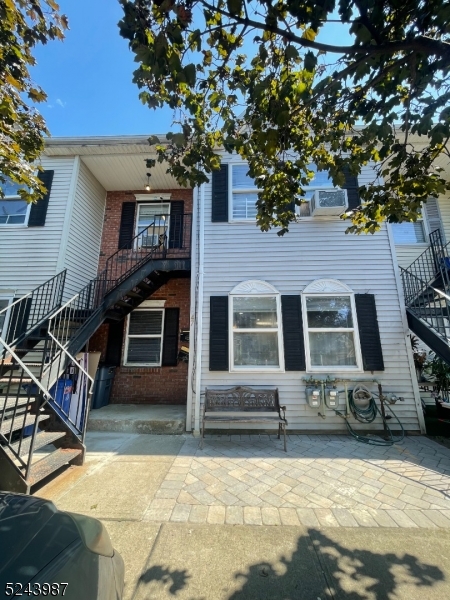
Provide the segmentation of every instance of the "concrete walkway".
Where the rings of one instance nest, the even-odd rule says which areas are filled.
[[[287,453],[283,452],[281,443],[273,436],[209,436],[202,452],[191,436],[159,436],[92,432],[87,435],[88,458],[84,467],[73,467],[35,494],[52,499],[60,509],[92,515],[103,520],[126,565],[126,600],[163,599],[174,597],[187,600],[302,599],[348,598],[352,600],[393,598],[444,599],[450,598],[450,451],[426,438],[412,437],[391,448],[368,447],[343,436],[290,436]]]

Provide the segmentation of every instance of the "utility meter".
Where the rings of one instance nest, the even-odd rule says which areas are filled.
[[[321,403],[321,391],[320,387],[308,386],[306,388],[306,393],[307,401],[310,407],[312,408],[316,408],[320,407]]]
[[[339,395],[340,393],[338,389],[337,390],[335,386],[331,387],[327,387],[325,390],[325,403],[328,409],[334,409],[338,407],[339,403]]]

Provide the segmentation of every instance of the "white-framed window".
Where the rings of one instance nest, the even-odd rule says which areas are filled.
[[[411,222],[393,223],[390,225],[394,240],[394,244],[399,245],[422,244],[427,244],[427,236],[423,219],[419,219],[415,222]]]
[[[261,281],[250,281],[239,284],[229,295],[230,371],[238,372],[245,371],[284,371],[284,361],[282,337],[282,327],[280,295],[271,285]]]
[[[164,202],[144,203],[138,202],[137,207],[136,228],[135,235],[143,234],[138,239],[138,248],[145,248],[167,246],[169,222],[170,218],[170,202]]]
[[[354,295],[350,289],[340,282],[333,280],[324,280],[315,282],[306,288],[302,294],[302,309],[304,325],[307,371],[315,372],[344,371],[362,371],[362,361]]]
[[[258,197],[258,191],[252,178],[247,175],[248,169],[247,163],[229,164],[228,174],[229,180],[229,210],[230,220],[235,221],[255,221],[257,212],[256,204]]]
[[[124,357],[124,365],[129,366],[161,366],[162,357],[164,322],[164,309],[159,309],[137,308],[127,317],[125,350]]]
[[[315,164],[308,165],[309,170],[314,172],[314,176],[307,187],[304,186],[305,193],[304,198],[307,201],[298,206],[296,204],[296,214],[300,217],[311,217],[310,202],[315,191],[320,190],[336,190],[331,179],[326,171],[317,171],[317,168]]]
[[[1,185],[4,193],[4,197],[0,199],[0,226],[23,225],[27,225],[31,204],[22,199],[18,193],[20,186],[7,178],[7,181]]]
[[[230,221],[255,221],[257,212],[256,203],[258,199],[258,189],[255,184],[253,179],[247,175],[248,167],[246,163],[229,164],[229,209]],[[320,190],[336,190],[327,172],[323,171],[317,171],[316,165],[312,164],[307,168],[315,173],[314,177],[305,190],[305,201],[300,206],[296,206],[295,211],[298,217],[311,217],[310,205],[310,201],[315,191]]]

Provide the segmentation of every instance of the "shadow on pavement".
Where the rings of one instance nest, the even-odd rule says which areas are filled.
[[[390,543],[390,536],[396,535],[395,530],[384,530],[378,543],[379,530],[351,530],[342,528],[326,532],[311,528],[303,535],[294,535],[290,544],[288,534],[284,544],[282,528],[272,528],[274,538],[271,546],[271,534],[266,531],[258,545],[258,534],[247,537],[243,531],[236,530],[235,547],[230,546],[230,534],[221,535],[218,530],[210,530],[210,547],[194,547],[206,540],[204,534],[191,536],[193,544],[183,552],[181,543],[171,546],[165,542],[152,558],[158,562],[164,557],[164,564],[153,564],[142,574],[132,600],[152,600],[176,597],[185,600],[324,600],[332,598],[336,600],[393,600],[442,599],[450,597],[447,575],[436,563],[436,553],[427,560],[423,560],[424,548],[433,543],[433,536],[400,533],[397,540]],[[415,535],[420,548],[414,549]],[[444,542],[448,550],[449,537],[445,537]],[[445,552],[443,552],[441,566],[445,565]],[[180,529],[179,543],[183,537]],[[183,561],[186,567],[180,568]],[[178,537],[172,529],[171,534]],[[392,551],[385,550],[392,546]]]

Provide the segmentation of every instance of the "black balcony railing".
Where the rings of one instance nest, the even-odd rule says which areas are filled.
[[[66,269],[36,288],[28,294],[11,304],[2,311],[9,315],[6,330],[4,337],[8,344],[15,346],[19,344],[34,330],[58,309],[61,303],[66,274]]]

